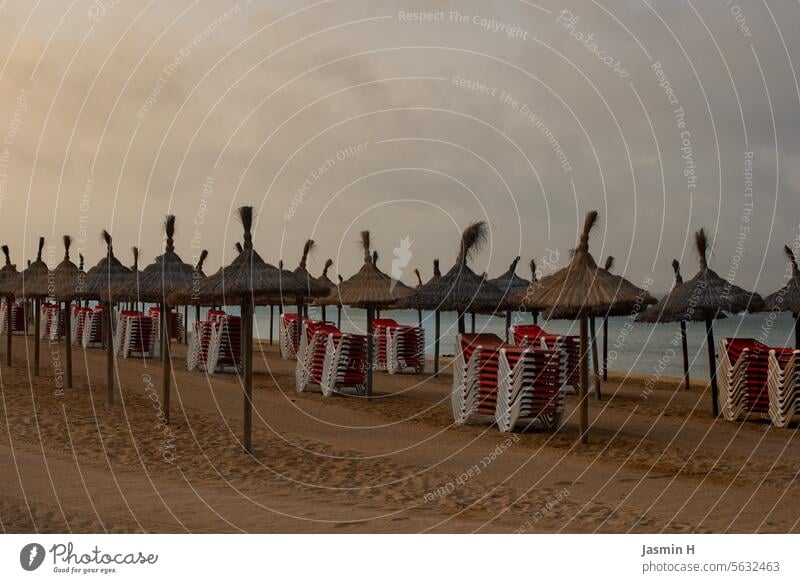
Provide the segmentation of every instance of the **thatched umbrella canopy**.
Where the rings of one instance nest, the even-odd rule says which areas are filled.
[[[399,303],[399,306],[416,309],[430,309],[444,311],[454,311],[458,312],[459,332],[464,332],[464,314],[468,312],[484,311],[493,312],[504,308],[504,292],[468,267],[469,259],[482,248],[488,237],[488,227],[484,221],[471,223],[462,233],[456,262],[447,273],[439,277],[434,277],[415,293]]]
[[[414,292],[411,288],[381,271],[375,264],[377,257],[370,253],[370,231],[361,231],[361,241],[364,257],[364,263],[357,273],[334,288],[324,300],[328,305],[338,302],[343,305],[365,308],[367,312],[367,327],[369,363],[367,374],[367,397],[371,396],[373,379],[372,322],[375,309],[385,308],[396,305],[399,301]]]
[[[110,304],[114,302],[139,302],[156,303],[160,305],[160,320],[162,371],[162,404],[167,424],[170,418],[170,396],[171,352],[170,347],[171,307],[167,299],[168,295],[175,289],[192,288],[195,281],[195,269],[193,265],[184,262],[175,251],[174,243],[175,225],[175,216],[171,214],[166,216],[164,227],[166,240],[164,253],[158,257],[140,273],[132,273],[125,279],[116,283],[102,294],[103,299]],[[113,388],[113,374],[108,380],[109,386]],[[109,358],[113,358],[113,354],[109,353]],[[113,363],[108,370],[113,370]]]
[[[7,296],[13,296],[19,284],[20,273],[17,270],[16,265],[11,263],[10,254],[8,245],[2,245],[2,251],[5,257],[5,264],[0,270],[0,295]]]
[[[45,237],[40,237],[38,243],[38,248],[36,260],[28,265],[28,267],[21,273],[15,294],[17,297],[38,298],[43,298],[47,296],[49,292],[48,287],[48,278],[50,271],[46,264],[42,259],[42,253],[45,242]]]
[[[688,356],[688,343],[686,329],[686,320],[679,320],[682,345],[683,367],[683,388],[690,389],[689,363]],[[656,323],[660,322],[660,313],[658,303],[638,315],[636,321],[644,323]],[[672,289],[674,290],[683,284],[683,278],[681,274],[679,261],[673,258],[672,267],[674,274],[674,284]],[[717,319],[724,318],[725,314],[721,312],[717,315]],[[662,299],[662,303],[670,303],[666,297]]]
[[[164,225],[166,241],[164,253],[158,257],[137,276],[130,273],[126,279],[117,282],[102,294],[103,299],[114,302],[127,301],[140,301],[163,304],[173,290],[191,287],[194,280],[195,266],[185,263],[175,251],[174,243],[175,225],[175,215],[167,215]]]
[[[718,390],[716,376],[716,357],[713,332],[713,320],[723,316],[725,312],[736,313],[747,311],[758,311],[764,307],[764,300],[756,293],[747,291],[723,279],[708,266],[708,242],[706,232],[701,228],[695,235],[695,245],[699,257],[700,271],[691,279],[677,286],[667,295],[651,308],[652,312],[648,316],[655,315],[658,322],[691,321],[705,321],[706,325],[707,345],[712,396],[712,411],[714,416],[718,416]]]
[[[44,237],[39,237],[37,257],[20,275],[14,296],[33,299],[34,323],[34,375],[39,377],[40,363],[40,335],[41,323],[40,304],[42,299],[49,295],[49,268],[42,259],[42,252],[45,242]]]
[[[580,433],[582,442],[588,442],[588,352],[589,348],[588,335],[589,316],[597,309],[614,310],[633,310],[644,301],[638,289],[633,284],[621,285],[619,278],[598,267],[589,250],[589,236],[598,219],[597,211],[591,211],[587,215],[578,245],[568,265],[555,273],[541,279],[532,293],[526,292],[519,293],[511,299],[531,309],[557,309],[572,310],[580,320],[580,394],[581,398],[580,415]]]
[[[317,300],[319,304],[334,305],[338,304],[364,308],[386,308],[394,306],[402,299],[413,293],[413,289],[383,272],[376,266],[374,261],[375,257],[370,253],[370,231],[362,231],[361,236],[361,243],[364,249],[364,263],[358,272],[332,289],[328,295]]]
[[[506,272],[496,278],[489,280],[496,287],[502,291],[504,295],[504,299],[509,298],[517,292],[523,291],[527,289],[531,282],[517,275],[515,271],[520,260],[520,256],[516,256]]]
[[[70,235],[64,235],[63,239],[65,254],[63,259],[52,272],[51,278],[50,295],[57,300],[64,300],[64,317],[66,341],[65,345],[66,359],[66,388],[73,388],[73,376],[71,322],[72,313],[69,298],[62,298],[58,295],[60,290],[72,290],[76,287],[83,276],[82,269],[74,264],[70,258],[70,249],[72,241]]]
[[[300,261],[297,268],[292,272],[298,277],[302,279],[306,285],[306,293],[296,298],[298,314],[302,314],[304,309],[307,310],[307,304],[303,303],[306,297],[310,298],[316,296],[329,294],[331,288],[327,287],[323,288],[322,284],[307,270],[307,261],[309,255],[316,245],[314,239],[308,239],[304,245]]]
[[[800,350],[800,272],[795,255],[792,249],[788,245],[784,247],[784,252],[789,261],[791,269],[791,276],[788,282],[779,290],[767,296],[764,300],[764,310],[778,312],[790,312],[794,315],[795,321],[795,347]]]
[[[333,261],[329,258],[325,262],[322,274],[317,279],[318,284],[326,289],[326,295],[329,295],[335,286],[334,282],[327,276],[329,269],[333,266]],[[321,317],[324,322],[326,319],[326,304],[321,304]],[[341,310],[340,304],[338,307],[339,311]]]
[[[101,234],[107,248],[107,254],[93,267],[87,272],[83,281],[75,288],[71,290],[62,290],[61,297],[77,299],[101,300],[102,293],[107,291],[119,283],[129,280],[131,272],[114,256],[112,236],[104,229]]]
[[[506,318],[505,335],[506,341],[508,341],[509,331],[511,324],[512,316],[512,312],[515,308],[512,302],[508,301],[510,297],[517,293],[528,289],[531,282],[516,275],[516,269],[521,257],[517,256],[512,262],[508,270],[500,276],[489,281],[503,292],[503,300],[506,304]]]
[[[12,362],[12,338],[13,334],[12,309],[12,305],[14,301],[14,293],[19,283],[20,274],[17,270],[16,265],[11,263],[10,254],[8,245],[2,245],[2,251],[5,257],[5,265],[0,270],[0,295],[6,296],[8,325],[7,330],[6,363],[9,368]]]
[[[241,253],[228,265],[193,286],[188,286],[170,295],[170,301],[174,304],[232,305],[238,303],[241,307],[243,347],[244,412],[243,427],[243,447],[248,454],[252,448],[253,344],[253,321],[254,303],[259,296],[264,297],[284,294],[295,296],[307,293],[307,283],[290,272],[281,270],[265,262],[255,250],[252,242],[253,206],[244,206],[237,209],[244,231],[244,244]]]

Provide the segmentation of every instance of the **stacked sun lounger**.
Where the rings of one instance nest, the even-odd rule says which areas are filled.
[[[127,358],[131,356],[148,358],[156,356],[157,317],[146,315],[139,311],[129,310],[124,310],[119,313],[115,336],[115,347],[118,355]]]
[[[26,334],[27,328],[27,316],[24,302],[10,302],[4,298],[0,304],[0,334],[7,334],[7,327],[9,320],[9,316],[12,323],[12,334],[18,335],[22,335]]]
[[[170,339],[172,340],[179,341],[183,336],[184,325],[183,321],[183,317],[180,312],[170,310]],[[160,328],[161,323],[160,314],[160,308],[156,307],[150,307],[147,315],[156,319],[156,333],[160,342],[161,335]]]
[[[557,428],[564,412],[564,383],[566,376],[563,351],[543,348],[524,347],[505,344],[495,334],[460,334],[456,348],[453,387],[451,398],[454,420],[458,425],[474,421],[495,422],[501,431],[508,432],[522,424],[527,426],[538,420],[547,428]]]
[[[103,308],[100,306],[93,308],[86,308],[79,312],[81,319],[79,339],[80,344],[85,348],[101,348],[103,345],[103,331],[104,325]]]
[[[42,302],[40,309],[41,326],[40,329],[40,339],[57,340],[62,337],[64,333],[65,321],[63,313],[58,305],[50,302]]]
[[[424,353],[425,347],[424,330],[419,326],[399,325],[394,319],[374,319],[373,324],[376,351],[375,358],[376,368],[394,374],[409,371],[418,374],[424,372]]]
[[[71,341],[73,345],[83,346],[83,333],[88,313],[94,311],[90,308],[84,308],[77,305],[72,305],[71,334]]]
[[[726,339],[720,340],[720,352],[717,376],[720,389],[720,408],[724,418],[730,422],[746,417],[751,414],[767,415],[769,410],[769,398],[768,383],[770,347],[754,339]]]
[[[296,369],[296,388],[299,393],[311,386],[318,386],[324,396],[330,396],[335,393],[342,393],[344,388],[353,388],[358,395],[365,392],[368,362],[367,335],[344,334],[331,324],[323,322],[313,322],[305,321],[304,332],[300,341],[303,347],[298,347],[298,361]]]
[[[194,331],[190,334],[187,352],[187,370],[192,371],[199,368],[205,371],[207,363],[209,352],[215,330],[215,322],[208,320],[195,321],[194,327]]]
[[[769,354],[768,392],[769,396],[769,418],[776,427],[786,427],[800,412],[800,350],[792,349],[772,349]]]
[[[532,346],[538,348],[563,351],[565,360],[566,380],[565,384],[570,386],[577,390],[579,386],[580,362],[580,344],[579,337],[552,334],[548,333],[538,325],[517,325],[511,327],[509,336],[515,345],[522,346]]]
[[[280,315],[279,324],[279,344],[281,356],[284,360],[296,359],[301,336],[301,325],[304,318],[298,318],[298,314],[294,313],[284,313]]]
[[[215,320],[215,330],[209,350],[206,365],[206,370],[213,373],[222,372],[239,372],[243,371],[242,350],[242,330],[241,317],[224,314],[212,316]]]

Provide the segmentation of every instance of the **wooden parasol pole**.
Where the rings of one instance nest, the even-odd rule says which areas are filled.
[[[372,305],[367,305],[366,312],[367,310],[367,344],[368,358],[367,381],[366,395],[368,399],[372,397],[373,387],[373,337],[372,333],[373,325],[373,313],[374,309]]]
[[[171,393],[170,389],[171,375],[171,332],[170,328],[171,318],[171,309],[165,300],[161,305],[161,309],[162,321],[161,325],[162,359],[162,406],[166,424],[170,424],[170,401]]]
[[[681,319],[680,326],[680,330],[682,346],[684,381],[683,380],[684,389],[688,390],[690,386],[689,360],[688,355],[688,345],[686,327],[686,322]]]
[[[603,331],[603,350],[602,373],[602,380],[607,382],[608,378],[608,316],[605,316],[602,323]]]
[[[39,377],[40,371],[40,328],[41,324],[40,303],[40,299],[36,298],[33,301],[34,308],[35,335],[34,342],[35,346],[34,351],[34,375]]]
[[[13,312],[14,300],[13,296],[8,296],[6,300],[7,304],[7,317],[8,321],[7,330],[6,347],[7,357],[6,359],[8,368],[12,366],[12,341],[14,321],[13,316]]]
[[[715,418],[719,415],[718,400],[718,394],[715,347],[714,343],[713,324],[711,319],[706,319],[707,346],[709,362],[709,368],[711,388],[712,404],[712,413]]]
[[[800,314],[794,314],[794,318],[795,322],[794,324],[795,336],[795,348],[800,350]]]
[[[252,410],[253,388],[253,309],[252,298],[246,297],[241,306],[243,341],[243,350],[242,352],[244,384],[243,417],[243,443],[244,451],[249,454],[252,452]]]
[[[67,388],[73,388],[73,368],[72,355],[71,332],[71,301],[68,300],[64,302],[65,312],[65,338],[66,368],[66,384]]]
[[[588,341],[588,316],[582,311],[580,317],[580,441],[585,444],[588,443],[589,408],[588,395],[588,385],[589,371],[588,354],[589,350]]]
[[[435,311],[435,330],[434,353],[434,377],[438,378],[439,374],[439,367],[440,345],[440,312],[437,308]]]
[[[505,326],[505,342],[508,343],[510,336],[510,331],[512,319],[511,310],[506,311]]]
[[[113,332],[112,328],[113,324],[112,309],[110,302],[104,302],[102,306],[103,317],[105,321],[106,358],[107,390],[107,404],[111,406],[114,402],[114,349]]]
[[[270,304],[270,316],[269,337],[269,341],[271,347],[273,344],[274,336],[274,305]]]
[[[595,322],[595,317],[591,316],[589,319],[590,327],[590,335],[592,355],[592,361],[593,381],[595,388],[595,395],[598,400],[602,399],[600,383],[597,340]]]

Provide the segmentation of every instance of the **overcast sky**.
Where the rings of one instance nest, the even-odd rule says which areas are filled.
[[[317,273],[329,256],[346,277],[359,266],[358,231],[369,228],[386,271],[394,265],[410,283],[414,266],[429,278],[434,256],[448,268],[455,256],[459,232],[473,219],[487,220],[492,242],[475,260],[474,270],[500,274],[516,254],[526,262],[549,256],[563,266],[587,210],[598,209],[601,221],[590,242],[595,258],[616,255],[617,269],[638,284],[653,277],[656,292],[671,286],[671,258],[680,258],[688,276],[697,270],[690,236],[700,226],[716,235],[711,265],[742,286],[769,293],[781,285],[787,270],[781,247],[800,238],[800,115],[800,94],[793,65],[800,65],[800,12],[797,2],[717,1],[397,1],[117,1],[9,0],[0,10],[0,239],[11,246],[13,260],[20,266],[35,253],[36,238],[43,233],[53,246],[49,263],[61,260],[61,234],[73,234],[91,266],[104,253],[99,232],[108,227],[122,262],[131,263],[130,246],[139,244],[145,264],[161,252],[163,215],[177,214],[177,251],[188,261],[208,248],[208,273],[231,259],[242,229],[231,213],[243,203],[257,207],[256,247],[268,261],[295,266],[304,240],[312,236],[320,245],[309,265]]]

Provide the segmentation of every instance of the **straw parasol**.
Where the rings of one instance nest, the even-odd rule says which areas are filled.
[[[516,275],[516,269],[520,260],[520,256],[516,256],[505,273],[494,279],[489,281],[503,292],[503,301],[508,304],[506,307],[506,314],[505,337],[507,342],[508,340],[511,323],[513,307],[512,303],[507,301],[512,296],[518,292],[527,290],[531,282]]]
[[[155,303],[160,305],[160,321],[162,372],[162,405],[166,422],[170,422],[170,392],[171,358],[170,334],[171,320],[171,306],[167,298],[171,290],[194,287],[195,281],[195,267],[183,261],[175,251],[174,240],[176,217],[171,214],[166,216],[164,227],[166,241],[164,253],[158,257],[139,274],[132,273],[125,279],[118,282],[101,295],[109,304],[119,302],[138,302]],[[113,387],[113,376],[107,380]]]
[[[327,275],[329,270],[333,264],[333,260],[329,258],[325,262],[322,274],[317,278],[317,282],[328,290],[328,295],[335,286],[334,282]],[[326,304],[321,304],[321,319],[326,322]],[[341,306],[338,306],[340,311]]]
[[[417,279],[417,283],[416,290],[420,289],[423,285],[421,274],[418,268],[415,268],[414,271],[415,276]],[[418,324],[420,328],[423,326],[423,311],[420,309],[417,310],[418,316]]]
[[[193,278],[194,282],[198,282],[206,277],[207,277],[203,269],[206,260],[208,256],[208,250],[203,249],[200,254],[198,261],[194,269]],[[200,305],[195,305],[195,322],[200,321]],[[187,328],[186,338],[188,343],[188,319],[185,315],[185,320]]]
[[[423,309],[437,309],[443,311],[457,311],[459,318],[459,331],[464,332],[464,313],[471,311],[496,311],[503,306],[504,292],[470,269],[467,262],[481,249],[488,239],[488,228],[486,222],[480,221],[469,225],[462,234],[456,261],[451,269],[440,277],[434,277],[415,293],[400,304],[404,307]]]
[[[738,313],[746,311],[757,311],[763,308],[764,302],[758,294],[747,291],[723,279],[708,266],[708,241],[705,230],[701,228],[695,235],[695,245],[699,257],[700,271],[691,279],[677,286],[648,311],[648,318],[653,317],[658,322],[691,321],[705,321],[712,397],[712,411],[714,416],[718,416],[718,389],[716,375],[716,358],[713,331],[713,321],[726,313]],[[640,315],[640,320],[644,320],[644,315]]]
[[[784,252],[789,261],[791,269],[791,276],[788,282],[779,290],[767,296],[764,300],[764,310],[772,312],[791,312],[795,320],[794,328],[795,332],[795,348],[800,349],[800,271],[793,251],[788,245],[784,247]]]
[[[51,294],[57,301],[63,299],[58,296],[59,289],[69,289],[77,284],[82,275],[81,269],[70,260],[70,251],[72,240],[69,235],[63,235],[63,241],[65,252],[63,259],[52,272],[51,280]],[[66,388],[73,388],[72,340],[71,335],[71,299],[64,299],[64,320],[66,341],[65,345],[66,359]]]
[[[370,248],[371,242],[370,231],[361,231],[361,244],[363,249],[364,263],[357,273],[334,288],[325,299],[329,305],[333,302],[366,309],[367,314],[368,362],[366,396],[371,398],[373,381],[373,352],[372,323],[375,310],[394,306],[398,301],[414,292],[410,287],[382,272],[375,264],[376,257],[370,254]]]
[[[100,301],[102,293],[119,283],[128,280],[131,274],[130,270],[123,265],[114,255],[112,237],[107,230],[102,230],[102,238],[106,245],[107,253],[98,263],[87,272],[84,280],[71,290],[63,290],[63,297],[69,292],[69,297],[76,299],[86,299]]]
[[[602,368],[602,380],[607,382],[608,378],[608,314],[603,315],[602,329],[603,345]],[[604,266],[605,271],[610,273],[615,261],[613,256],[609,255],[606,259]]]
[[[40,307],[41,299],[48,295],[48,281],[49,269],[42,259],[42,252],[45,242],[44,237],[39,237],[38,248],[36,260],[30,264],[20,275],[17,288],[14,293],[15,296],[33,300],[34,322],[35,333],[34,342],[34,375],[39,377],[40,365],[40,338],[41,318]]]
[[[648,304],[655,304],[657,300],[646,290],[636,286],[624,278],[610,273],[614,263],[614,257],[608,256],[603,268],[595,266],[595,274],[602,278],[603,283],[611,294],[620,297],[635,298],[635,302],[629,305],[623,302],[612,305],[601,305],[597,307],[588,306],[583,309],[573,308],[555,308],[550,310],[545,314],[548,319],[579,319],[581,311],[585,311],[588,317],[593,380],[596,398],[601,400],[601,380],[596,329],[596,318],[601,317],[605,319],[610,316],[626,314],[636,314],[644,309]],[[570,252],[574,254],[578,251],[574,249]]]
[[[435,263],[434,276],[413,294],[399,303],[398,307],[435,310],[436,314],[434,376],[438,376],[438,349],[440,340],[439,311],[456,311],[458,315],[458,330],[460,334],[465,331],[464,314],[469,311],[484,311],[495,312],[504,306],[504,294],[501,290],[470,269],[468,263],[472,256],[480,250],[488,239],[488,227],[484,221],[472,222],[462,233],[456,260],[452,268],[444,276],[438,270],[438,259]]]
[[[301,295],[307,292],[307,283],[290,272],[281,270],[265,262],[253,247],[252,235],[253,217],[253,206],[244,206],[237,209],[244,231],[244,244],[241,253],[228,265],[220,269],[217,273],[202,280],[194,286],[188,286],[171,294],[169,298],[171,303],[212,304],[229,305],[238,303],[241,307],[244,399],[243,432],[243,447],[248,454],[252,449],[253,350],[253,320],[254,304],[258,296]]]
[[[622,286],[619,278],[598,267],[589,251],[589,235],[597,221],[598,215],[596,211],[592,211],[587,214],[578,245],[568,265],[555,273],[541,279],[532,292],[519,293],[511,299],[531,309],[562,309],[575,314],[580,319],[580,434],[582,443],[588,442],[588,386],[589,382],[588,357],[589,344],[588,339],[588,322],[590,314],[597,310],[626,310],[637,309],[644,300],[636,287],[625,280],[626,284]]]
[[[5,257],[5,265],[0,270],[0,295],[4,296],[6,300],[7,314],[7,325],[6,364],[10,368],[12,359],[12,338],[13,332],[12,307],[14,300],[14,292],[19,282],[20,273],[17,270],[16,265],[11,263],[10,254],[8,245],[2,245],[2,251]]]
[[[318,293],[312,293],[312,286],[315,292],[319,291],[319,285],[317,280],[310,273],[307,269],[307,260],[309,255],[316,245],[314,239],[308,239],[304,244],[300,262],[293,272],[297,276],[306,281],[306,292],[305,296],[296,296],[298,314],[303,314],[304,308],[307,312],[307,306],[304,302],[305,297],[312,297],[312,295],[319,295]],[[323,291],[327,294],[331,289],[328,288]]]
[[[56,290],[57,295],[67,302],[73,299],[103,300],[103,293],[122,282],[128,281],[131,276],[131,271],[123,265],[114,255],[112,237],[108,231],[102,230],[102,238],[106,245],[106,255],[92,268],[84,276],[79,275],[76,282],[66,284]],[[103,310],[103,327],[107,358],[107,400],[108,404],[113,404],[113,328],[112,303],[104,301]]]
[[[683,379],[682,384],[685,389],[690,389],[688,346],[686,328],[686,321],[682,319],[680,322],[680,331],[682,348],[683,368]],[[637,322],[651,323],[655,323],[659,322],[659,313],[657,305],[639,314],[637,318]],[[673,259],[672,263],[672,267],[674,274],[674,281],[673,290],[683,283],[683,278],[680,271],[680,264],[677,259]],[[724,317],[724,314],[720,314],[718,318]]]

